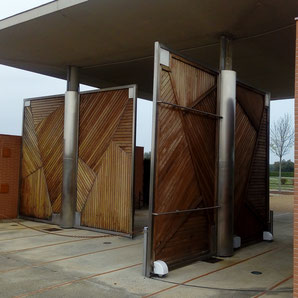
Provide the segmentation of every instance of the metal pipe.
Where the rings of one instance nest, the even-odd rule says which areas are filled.
[[[160,98],[160,46],[159,42],[155,42],[154,67],[153,97],[153,108],[152,131],[151,157],[150,180],[149,203],[149,207],[148,214],[149,212],[148,225],[148,236],[146,256],[146,261],[145,276],[150,277],[152,269],[152,258],[153,236],[153,227],[154,223],[152,214],[154,209],[155,182],[155,171],[156,161],[157,139],[157,125],[158,111],[157,102]]]
[[[131,208],[132,212],[131,217],[131,234],[133,238],[134,224],[134,212],[135,208],[134,208],[135,188],[135,162],[136,142],[136,132],[137,112],[137,86],[135,86],[129,88],[129,100],[133,100],[133,120],[132,141],[132,162],[131,166],[132,166],[131,187]]]
[[[79,72],[78,67],[72,66],[68,66],[67,75],[67,91],[74,91],[79,92]]]
[[[171,103],[163,101],[157,101],[158,104],[161,104],[168,105],[187,112],[192,112],[200,115],[209,117],[217,119],[222,117],[219,115],[207,112],[206,112],[192,108]]]
[[[219,144],[218,171],[218,189],[217,187],[218,205],[221,207],[218,212],[217,243],[217,252],[219,256],[225,257],[233,255],[233,245],[234,191],[234,169],[235,133],[235,117],[236,95],[236,72],[229,70],[222,70],[219,77],[217,113],[223,117],[219,122],[219,131],[218,140]]]
[[[232,46],[231,39],[230,39],[225,36],[221,36],[220,43],[220,56],[219,69],[222,70],[232,70]]]
[[[62,210],[61,219],[61,227],[66,228],[72,228],[75,223],[76,202],[77,194],[77,170],[78,148],[79,112],[79,87],[78,68],[70,66],[68,69],[67,91],[65,95],[64,129],[64,145],[63,168]]]
[[[211,206],[213,207],[208,207],[192,209],[184,210],[179,210],[166,212],[158,213],[152,213],[153,217],[154,216],[168,215],[175,214],[184,213],[200,211],[207,210],[219,209],[221,207],[219,206]]]
[[[144,239],[143,256],[143,276],[148,276],[146,275],[147,261],[147,257],[148,241],[148,227],[144,227]]]

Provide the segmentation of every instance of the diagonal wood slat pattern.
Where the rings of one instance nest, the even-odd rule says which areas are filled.
[[[55,111],[48,115],[48,117],[43,119],[37,126],[36,130],[39,146],[40,151],[43,162],[43,166],[48,188],[50,199],[53,206],[55,201],[61,198],[63,170],[63,139],[64,117],[64,105],[60,105]],[[59,213],[61,209],[53,208],[53,213]],[[61,205],[61,204],[55,204],[55,207]]]
[[[216,160],[215,156],[216,126],[216,120],[199,115],[182,111],[167,105],[158,104],[157,151],[155,186],[154,212],[158,213],[167,211],[184,210],[215,205],[215,172]],[[211,228],[214,224],[214,211],[210,212],[199,212],[174,215],[158,216],[153,218],[153,255],[155,260],[160,259],[164,260],[171,264],[177,263],[203,255],[210,252],[211,248],[210,234]],[[182,59],[176,56],[171,55],[169,70],[160,69],[160,96],[162,101],[188,107],[194,107],[199,110],[214,113],[216,109],[216,92],[214,88],[216,81],[216,76],[206,72]],[[207,92],[213,87],[213,92]],[[202,94],[207,94],[202,99]]]
[[[132,195],[131,190],[132,168],[133,112],[133,100],[128,98],[128,88],[117,90],[84,94],[81,98],[80,113],[79,154],[78,185],[78,203],[77,208],[81,213],[81,224],[85,226],[101,229],[114,231],[128,234],[132,234],[132,218],[133,214],[132,205]]]
[[[20,211],[22,215],[43,219],[48,219],[52,214],[51,202],[50,202],[48,193],[47,188],[46,181],[43,170],[42,168],[36,171],[31,175],[23,179],[22,190],[22,199],[20,205]]]
[[[269,139],[268,130],[268,123],[269,121],[268,116],[269,114],[267,108],[264,112],[264,114],[260,128],[258,140],[251,169],[251,174],[248,188],[247,199],[251,204],[263,220],[263,223],[266,223],[268,216],[268,191],[266,186],[268,177],[268,165],[269,161],[268,152],[268,137]]]
[[[131,222],[132,218],[131,209],[131,191],[130,187],[131,175],[131,157],[115,143],[111,142],[102,159],[102,162],[94,184],[82,213],[82,225],[107,230],[109,230],[126,233],[131,233]]]
[[[38,169],[42,167],[42,163],[36,135],[34,125],[34,123],[30,107],[25,107],[24,114],[24,124],[23,133],[22,156],[23,156],[22,163],[22,177],[24,178],[28,176],[34,172]]]
[[[58,108],[64,105],[64,97],[58,97],[56,98],[50,98],[45,99],[33,100],[31,102],[31,108],[34,120],[34,123],[36,127],[40,122],[46,118]]]
[[[120,120],[126,106],[128,99],[128,89],[123,89],[118,91],[111,91],[83,94],[81,97],[80,109],[79,156],[90,168],[96,172],[98,172],[101,161],[101,158],[108,147],[118,126]]]
[[[265,96],[246,87],[238,85],[237,88],[236,129],[235,136],[235,204],[234,229],[235,233],[241,237],[242,244],[249,243],[262,240],[263,231],[267,229],[269,213],[269,200],[268,177],[269,157],[268,144],[269,132],[268,128],[269,122],[267,117],[268,113],[265,103]]]
[[[40,100],[30,100],[30,107],[25,107],[24,114],[24,119],[22,161],[23,176],[21,200],[21,214],[43,219],[48,219],[53,213],[59,213],[61,209],[62,174],[63,160],[63,143],[64,109],[64,99],[60,97],[54,97]]]
[[[94,183],[97,176],[95,172],[94,172],[85,164],[81,158],[79,158],[78,161],[78,172],[77,183],[78,181],[77,188],[77,212],[81,212],[84,207],[87,200],[92,187]]]
[[[235,137],[235,187],[234,198],[235,220],[237,221],[239,214],[240,209],[244,203],[246,189],[249,178],[249,170],[252,158],[253,158],[254,150],[257,137],[257,133],[254,128],[251,124],[249,119],[238,102],[236,105],[236,114]]]

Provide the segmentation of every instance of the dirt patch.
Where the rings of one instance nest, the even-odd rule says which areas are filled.
[[[271,194],[270,197],[270,210],[272,210],[277,213],[284,213],[293,212],[294,200],[294,196],[292,195],[287,195]]]

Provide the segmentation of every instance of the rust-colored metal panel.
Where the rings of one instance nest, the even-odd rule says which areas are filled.
[[[170,265],[176,265],[212,253],[214,248],[215,207],[216,197],[216,162],[217,158],[216,143],[216,109],[217,97],[216,90],[217,78],[216,74],[209,72],[177,55],[170,53],[169,65],[159,65],[160,78],[158,86],[160,96],[157,100],[157,115],[155,179],[153,217],[153,230],[152,261],[162,259]],[[196,210],[207,207],[212,209],[202,210]]]
[[[236,127],[235,138],[235,216],[234,233],[242,238],[242,243],[246,244],[257,241],[262,240],[263,231],[268,229],[269,211],[269,190],[268,185],[269,177],[268,173],[269,161],[269,151],[268,147],[269,131],[269,108],[265,106],[265,94],[239,84],[238,83],[237,89]]]
[[[61,209],[62,174],[63,166],[62,162],[63,156],[63,138],[64,116],[64,97],[54,97],[45,99],[35,99],[30,101],[30,105],[25,106],[24,115],[22,157],[22,187],[20,209],[21,215],[29,216],[44,219],[49,219],[53,213],[60,213]]]
[[[19,183],[20,167],[20,160],[21,140],[21,136],[0,135],[0,219],[7,219],[16,218],[18,214]]]
[[[133,172],[133,160],[132,156],[134,144],[134,136],[133,132],[134,122],[134,100],[129,97],[129,88],[115,90],[87,93],[81,95],[80,112],[79,151],[78,186],[78,203],[77,208],[81,213],[81,225],[89,227],[129,234],[133,233],[132,228],[133,204],[132,206],[133,190],[132,186]]]

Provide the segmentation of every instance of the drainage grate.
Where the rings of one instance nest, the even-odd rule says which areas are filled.
[[[252,271],[251,274],[257,275],[261,275],[263,273],[259,271]]]
[[[103,244],[111,244],[111,242],[103,242]]]
[[[12,224],[9,226],[19,226],[16,224]]]
[[[47,229],[43,229],[43,230],[51,232],[61,231],[63,229],[55,228],[45,228]]]
[[[203,262],[212,263],[216,263],[221,261],[223,260],[218,258],[212,257],[211,258],[204,260],[203,261]]]

